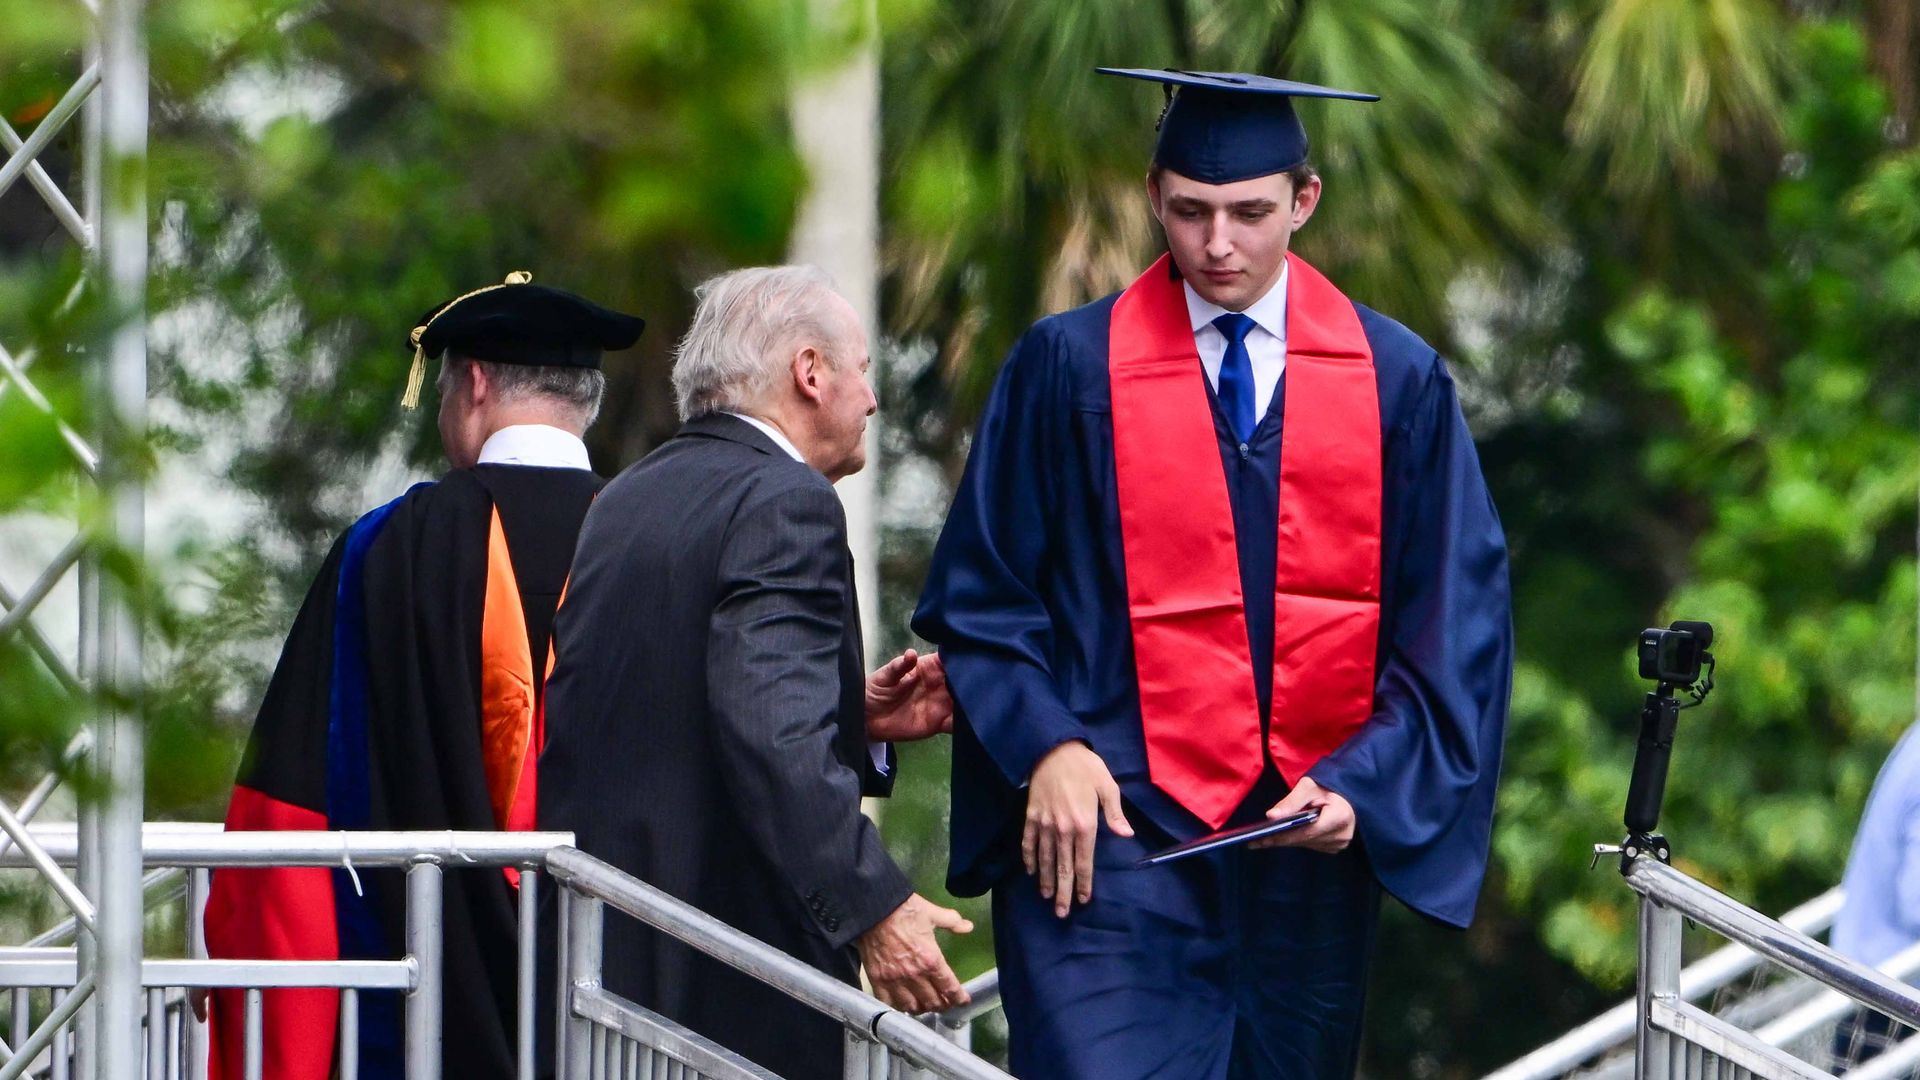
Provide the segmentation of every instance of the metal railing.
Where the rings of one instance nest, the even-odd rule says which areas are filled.
[[[1641,895],[1639,971],[1634,1075],[1640,1080],[1694,1080],[1705,1077],[1750,1076],[1770,1080],[1832,1080],[1834,1075],[1784,1051],[1779,1045],[1859,1007],[1910,1027],[1920,1027],[1920,993],[1891,975],[1843,957],[1802,933],[1744,906],[1647,854],[1629,859],[1623,869],[1628,885]],[[1829,989],[1831,1002],[1824,997],[1757,1032],[1747,1031],[1684,1000],[1680,981],[1682,920],[1689,920],[1749,949],[1762,958]],[[1860,1080],[1870,1075],[1893,1076],[1900,1063],[1882,1057],[1846,1074]],[[1912,1054],[1917,1048],[1900,1043],[1896,1054]]]
[[[973,1049],[973,1024],[977,1019],[1001,1008],[1002,1002],[998,971],[994,968],[966,982],[964,988],[969,998],[968,1003],[922,1019],[946,1040],[964,1049]]]
[[[601,984],[601,928],[606,909],[642,921],[779,990],[844,1026],[846,1076],[870,1080],[1003,1080],[1007,1075],[968,1052],[970,1018],[991,1006],[997,982],[992,972],[968,985],[976,1003],[943,1015],[913,1018],[572,847],[568,833],[392,832],[226,832],[211,824],[148,824],[142,836],[149,910],[182,902],[187,957],[143,960],[140,972],[146,1008],[138,1052],[146,1080],[199,1080],[207,1074],[208,1028],[188,1010],[191,992],[214,988],[243,990],[242,1039],[245,1077],[263,1076],[265,991],[284,987],[339,990],[338,1061],[341,1080],[355,1078],[361,996],[374,991],[404,994],[403,1042],[408,1076],[440,1076],[442,995],[441,880],[445,868],[521,871],[518,901],[517,1076],[535,1074],[535,956],[540,883],[544,875],[559,888],[559,1074],[567,1080],[668,1075],[686,1080],[778,1080],[772,1073],[657,1013],[607,991]],[[233,867],[342,867],[351,871],[401,869],[406,873],[406,933],[402,957],[373,960],[207,960],[201,923],[212,869]],[[72,1022],[90,984],[71,941],[85,936],[77,914],[19,946],[0,948],[0,990],[10,1005],[10,1040],[0,1040],[0,1080],[23,1076],[68,1080],[82,1045]],[[55,823],[21,831],[14,848],[0,853],[0,869],[70,867],[83,847],[77,828]]]
[[[1631,998],[1561,1036],[1487,1075],[1484,1080],[1555,1080],[1616,1049],[1630,1044],[1635,1036],[1638,1006]],[[1680,971],[1679,996],[1684,1001],[1699,1002],[1753,972],[1766,961],[1759,954],[1741,944],[1730,944],[1686,966]],[[1785,928],[1811,936],[1824,933],[1831,925],[1843,902],[1843,892],[1836,887],[1784,913],[1779,920]]]
[[[574,849],[558,849],[547,857],[547,871],[562,891],[560,950],[563,960],[560,1080],[584,1080],[633,1075],[642,1063],[675,1062],[691,1080],[761,1080],[771,1074],[647,1010],[606,991],[600,981],[602,928],[606,909],[637,919],[748,975],[841,1024],[845,1030],[844,1076],[851,1080],[936,1077],[942,1080],[1003,1080],[1007,1076],[921,1022],[705,914],[620,870]]]
[[[148,824],[142,832],[148,900],[184,899],[188,957],[144,960],[139,971],[145,1006],[137,1058],[146,1080],[198,1080],[206,1075],[208,1029],[187,1010],[190,992],[217,988],[244,990],[242,1016],[243,1076],[256,1080],[264,1075],[264,994],[268,989],[317,988],[340,991],[337,1046],[357,1048],[361,995],[374,991],[404,994],[403,1046],[408,1076],[431,1077],[440,1075],[442,1033],[442,868],[520,869],[519,974],[520,1077],[533,1078],[534,907],[540,869],[548,852],[572,842],[570,833],[425,832],[361,833],[329,832],[228,833],[211,824]],[[201,921],[212,870],[223,867],[343,867],[352,870],[404,869],[406,914],[404,955],[390,960],[207,960]],[[74,938],[83,922],[76,915],[25,945],[0,949],[0,988],[9,994],[13,1043],[0,1058],[0,1080],[31,1076],[67,1080],[81,1047],[71,1021],[91,986],[91,975],[82,975],[76,949],[57,944]],[[0,854],[0,868],[71,866],[81,857],[80,832],[71,825],[45,825],[18,834],[16,848]],[[339,1054],[339,1077],[355,1080],[357,1053]]]

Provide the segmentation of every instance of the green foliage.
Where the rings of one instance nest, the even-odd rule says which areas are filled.
[[[1618,465],[1639,470],[1644,494],[1679,527],[1673,590],[1648,617],[1710,618],[1717,627],[1722,687],[1705,708],[1685,715],[1664,824],[1687,871],[1766,909],[1779,910],[1838,879],[1864,797],[1881,759],[1915,714],[1915,493],[1920,490],[1920,375],[1904,353],[1920,324],[1903,291],[1903,262],[1920,241],[1920,154],[1885,145],[1875,88],[1856,32],[1845,26],[1812,26],[1794,40],[1809,78],[1785,117],[1797,140],[1794,171],[1771,191],[1765,235],[1781,256],[1755,269],[1751,286],[1761,299],[1757,323],[1726,320],[1681,282],[1648,281],[1606,323],[1605,343],[1654,421]],[[1574,856],[1601,823],[1616,820],[1630,757],[1635,686],[1624,659],[1605,694],[1579,692],[1523,641],[1497,847],[1512,901],[1543,916],[1543,940],[1594,978],[1620,986],[1631,973],[1632,921],[1621,889],[1578,874]]]
[[[430,418],[397,407],[411,352],[402,345],[421,310],[517,269],[646,315],[654,329],[640,349],[613,359],[604,438],[594,447],[605,463],[625,461],[672,429],[664,357],[690,306],[689,285],[723,266],[778,260],[803,178],[787,137],[786,74],[833,55],[839,39],[817,37],[779,0],[613,5],[589,0],[524,5],[180,1],[154,6],[147,21],[154,96],[148,168],[155,274],[151,280],[153,448],[130,451],[144,470],[163,462],[176,469],[157,488],[189,484],[236,494],[149,540],[149,566],[107,557],[106,571],[127,581],[147,614],[152,812],[218,816],[245,729],[293,607],[324,545],[347,520],[435,464],[439,452]],[[0,344],[30,369],[47,401],[0,389],[0,519],[54,537],[46,551],[10,540],[7,568],[50,553],[74,525],[98,518],[55,416],[84,432],[87,373],[103,331],[76,249],[23,181],[0,200]],[[0,735],[11,778],[24,783],[55,759],[96,702],[68,696],[50,665],[71,666],[69,635],[7,637],[0,653]],[[90,27],[72,0],[19,0],[0,18],[0,113],[26,135],[79,74]],[[77,125],[60,132],[42,159],[58,184],[80,199]],[[49,625],[71,623],[72,592],[54,597]]]
[[[1463,265],[1489,259],[1517,236],[1539,237],[1544,224],[1503,148],[1514,133],[1510,115],[1519,101],[1510,79],[1478,57],[1465,4],[1378,0],[1364,4],[1174,3],[1147,6],[1061,0],[1038,6],[1011,0],[961,0],[919,10],[886,30],[883,195],[889,230],[888,328],[904,338],[933,337],[953,391],[945,438],[949,450],[969,424],[1007,347],[1035,318],[1120,288],[1151,260],[1159,239],[1145,210],[1144,175],[1161,98],[1152,88],[1091,75],[1095,65],[1138,62],[1192,68],[1285,70],[1295,77],[1380,92],[1380,105],[1309,103],[1301,107],[1331,179],[1321,218],[1302,235],[1308,253],[1341,281],[1367,289],[1418,328],[1439,331],[1448,285]]]
[[[1713,179],[1721,155],[1748,139],[1771,139],[1781,111],[1781,76],[1785,68],[1782,12],[1765,0],[1611,0],[1602,4],[1591,33],[1580,52],[1568,129],[1575,145],[1585,153],[1604,157],[1607,181],[1617,192],[1645,198],[1673,181],[1694,185]]]
[[[695,278],[720,265],[778,259],[802,177],[786,136],[784,80],[765,75],[792,70],[813,47],[808,35],[792,33],[787,5],[768,0],[628,6],[565,0],[540,9],[502,3],[292,5],[260,11],[214,4],[164,38],[199,66],[191,90],[162,110],[153,154],[182,257],[165,266],[161,287],[172,305],[198,305],[223,338],[220,364],[206,363],[196,342],[164,343],[159,386],[217,424],[265,408],[281,419],[241,447],[234,478],[265,501],[307,564],[347,515],[367,505],[356,465],[387,451],[430,469],[438,453],[432,427],[397,408],[409,358],[404,338],[424,309],[518,269],[647,315],[655,329],[635,352],[613,359],[602,458],[623,460],[670,429],[663,359]]]

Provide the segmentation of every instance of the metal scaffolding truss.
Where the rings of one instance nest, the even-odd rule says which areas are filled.
[[[85,273],[63,302],[69,307],[85,296],[106,316],[97,338],[69,343],[88,367],[86,415],[64,417],[33,382],[34,349],[0,340],[0,394],[16,393],[53,418],[81,473],[97,486],[106,512],[96,525],[75,524],[75,534],[18,593],[0,581],[0,640],[17,633],[55,679],[80,701],[95,703],[90,726],[67,749],[109,783],[105,799],[81,805],[81,856],[71,877],[33,838],[24,824],[45,805],[58,780],[50,775],[14,806],[0,802],[0,852],[15,846],[74,915],[78,980],[56,1009],[16,1046],[0,1046],[0,1080],[21,1075],[69,1019],[76,1025],[75,1062],[82,1077],[126,1077],[140,1074],[141,1025],[148,1015],[141,985],[143,909],[140,840],[144,751],[141,720],[142,646],[138,617],[121,582],[98,571],[101,551],[142,552],[144,497],[134,465],[145,424],[147,231],[145,177],[148,107],[148,77],[141,0],[74,0],[92,21],[93,33],[78,77],[26,137],[0,118],[0,196],[24,179],[84,256]],[[78,576],[77,641],[70,661],[35,619],[68,575]],[[78,199],[42,163],[44,151],[78,125]]]

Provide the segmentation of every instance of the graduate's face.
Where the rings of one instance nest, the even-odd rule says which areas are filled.
[[[1242,311],[1264,296],[1277,280],[1285,263],[1291,236],[1312,214],[1321,191],[1319,177],[1312,177],[1296,191],[1292,180],[1283,173],[1225,184],[1206,184],[1167,170],[1159,170],[1148,177],[1148,191],[1155,215],[1162,225],[1173,258],[1182,275],[1204,299],[1230,311]]]

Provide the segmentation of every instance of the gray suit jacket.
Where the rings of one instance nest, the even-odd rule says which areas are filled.
[[[858,978],[852,941],[908,898],[911,887],[858,807],[862,794],[884,794],[891,784],[872,767],[864,733],[864,662],[842,508],[828,481],[739,418],[717,415],[690,421],[672,440],[610,482],[587,515],[555,636],[557,665],[547,689],[547,741],[538,776],[540,827],[572,830],[587,851],[846,981]],[[838,1076],[839,1029],[663,937],[617,916],[607,920],[605,985],[729,1045],[783,1075],[806,1076],[824,1053]]]

